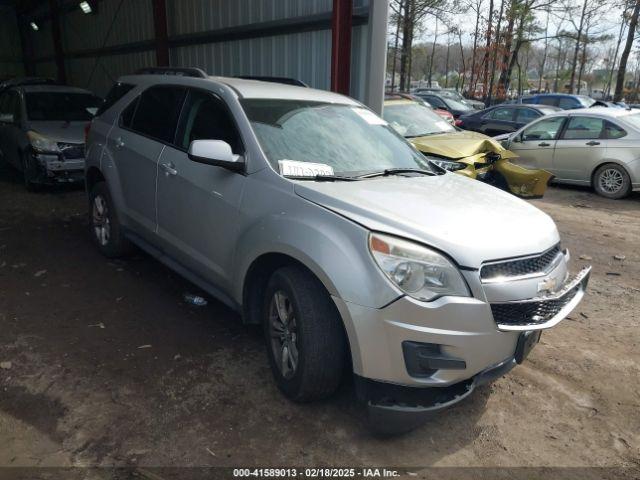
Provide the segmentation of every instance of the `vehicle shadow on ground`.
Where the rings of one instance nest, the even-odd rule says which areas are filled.
[[[637,210],[640,202],[640,191],[631,192],[629,196],[619,200],[610,199],[597,195],[591,187],[562,184],[553,184],[549,187],[556,190],[561,194],[574,199],[575,204],[578,208],[591,207],[595,207],[607,209],[614,209],[617,211],[628,211]],[[545,200],[543,196],[542,201]]]
[[[0,384],[8,393],[0,398],[0,410],[31,425],[60,444],[74,462],[113,465],[294,465],[327,464],[429,465],[490,433],[478,424],[490,395],[490,388],[480,389],[459,405],[434,417],[415,431],[394,438],[376,436],[368,429],[364,407],[356,402],[353,383],[347,380],[330,400],[299,405],[286,400],[272,381],[260,327],[242,325],[237,314],[211,298],[207,306],[196,307],[183,302],[183,293],[203,293],[141,251],[121,261],[102,258],[91,242],[86,216],[74,213],[85,209],[83,194],[67,198],[66,206],[45,216],[26,212],[5,216],[7,230],[2,236],[0,256],[0,290],[4,293],[0,301],[0,323],[6,340],[0,347],[0,357],[13,362],[10,379],[0,376]],[[27,197],[34,205],[55,202],[56,191],[35,196],[17,189],[10,195],[18,202]],[[1,174],[0,189],[11,181]],[[265,445],[278,445],[267,454]],[[48,412],[49,419],[33,411]]]

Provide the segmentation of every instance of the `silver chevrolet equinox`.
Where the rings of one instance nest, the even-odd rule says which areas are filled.
[[[233,78],[210,77],[197,69],[170,69],[123,77],[113,88],[90,128],[85,172],[93,235],[98,248],[107,258],[125,255],[133,243],[241,314],[242,322],[262,325],[271,367],[278,387],[292,401],[307,402],[331,395],[352,368],[357,395],[366,404],[372,426],[387,433],[411,430],[426,417],[467,397],[475,388],[498,378],[524,359],[540,338],[540,332],[559,323],[583,299],[590,267],[570,279],[568,272],[569,251],[561,248],[558,230],[549,216],[524,201],[485,184],[446,172],[426,159],[373,112],[352,99],[332,93],[296,86]]]

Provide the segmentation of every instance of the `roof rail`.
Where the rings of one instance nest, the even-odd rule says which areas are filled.
[[[274,83],[280,83],[294,86],[307,87],[308,89],[308,85],[300,80],[292,78],[282,77],[260,76],[246,76],[237,76],[236,78],[249,80],[253,80],[269,82]]]
[[[203,70],[195,67],[147,67],[136,70],[135,75],[169,75],[202,78],[206,78],[209,76]]]

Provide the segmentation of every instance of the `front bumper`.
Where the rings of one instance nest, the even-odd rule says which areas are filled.
[[[74,183],[84,181],[84,176],[85,158],[69,159],[65,159],[62,155],[34,153],[32,155],[32,163],[34,167],[35,174],[32,179],[35,183],[48,184]]]

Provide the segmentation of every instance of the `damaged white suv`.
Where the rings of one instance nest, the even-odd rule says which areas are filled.
[[[143,74],[121,78],[90,128],[86,175],[93,234],[98,248],[109,257],[125,254],[133,242],[237,311],[244,322],[262,324],[275,381],[286,396],[295,401],[310,401],[332,394],[349,368],[355,376],[357,393],[365,400],[376,428],[389,432],[409,429],[430,413],[462,400],[477,386],[493,380],[524,360],[543,330],[557,324],[581,301],[588,281],[589,268],[570,279],[567,269],[568,251],[561,249],[559,234],[551,218],[528,203],[492,187],[444,171],[432,164],[375,114],[350,98],[319,90],[258,81],[211,77],[196,69],[182,69],[181,75]]]

